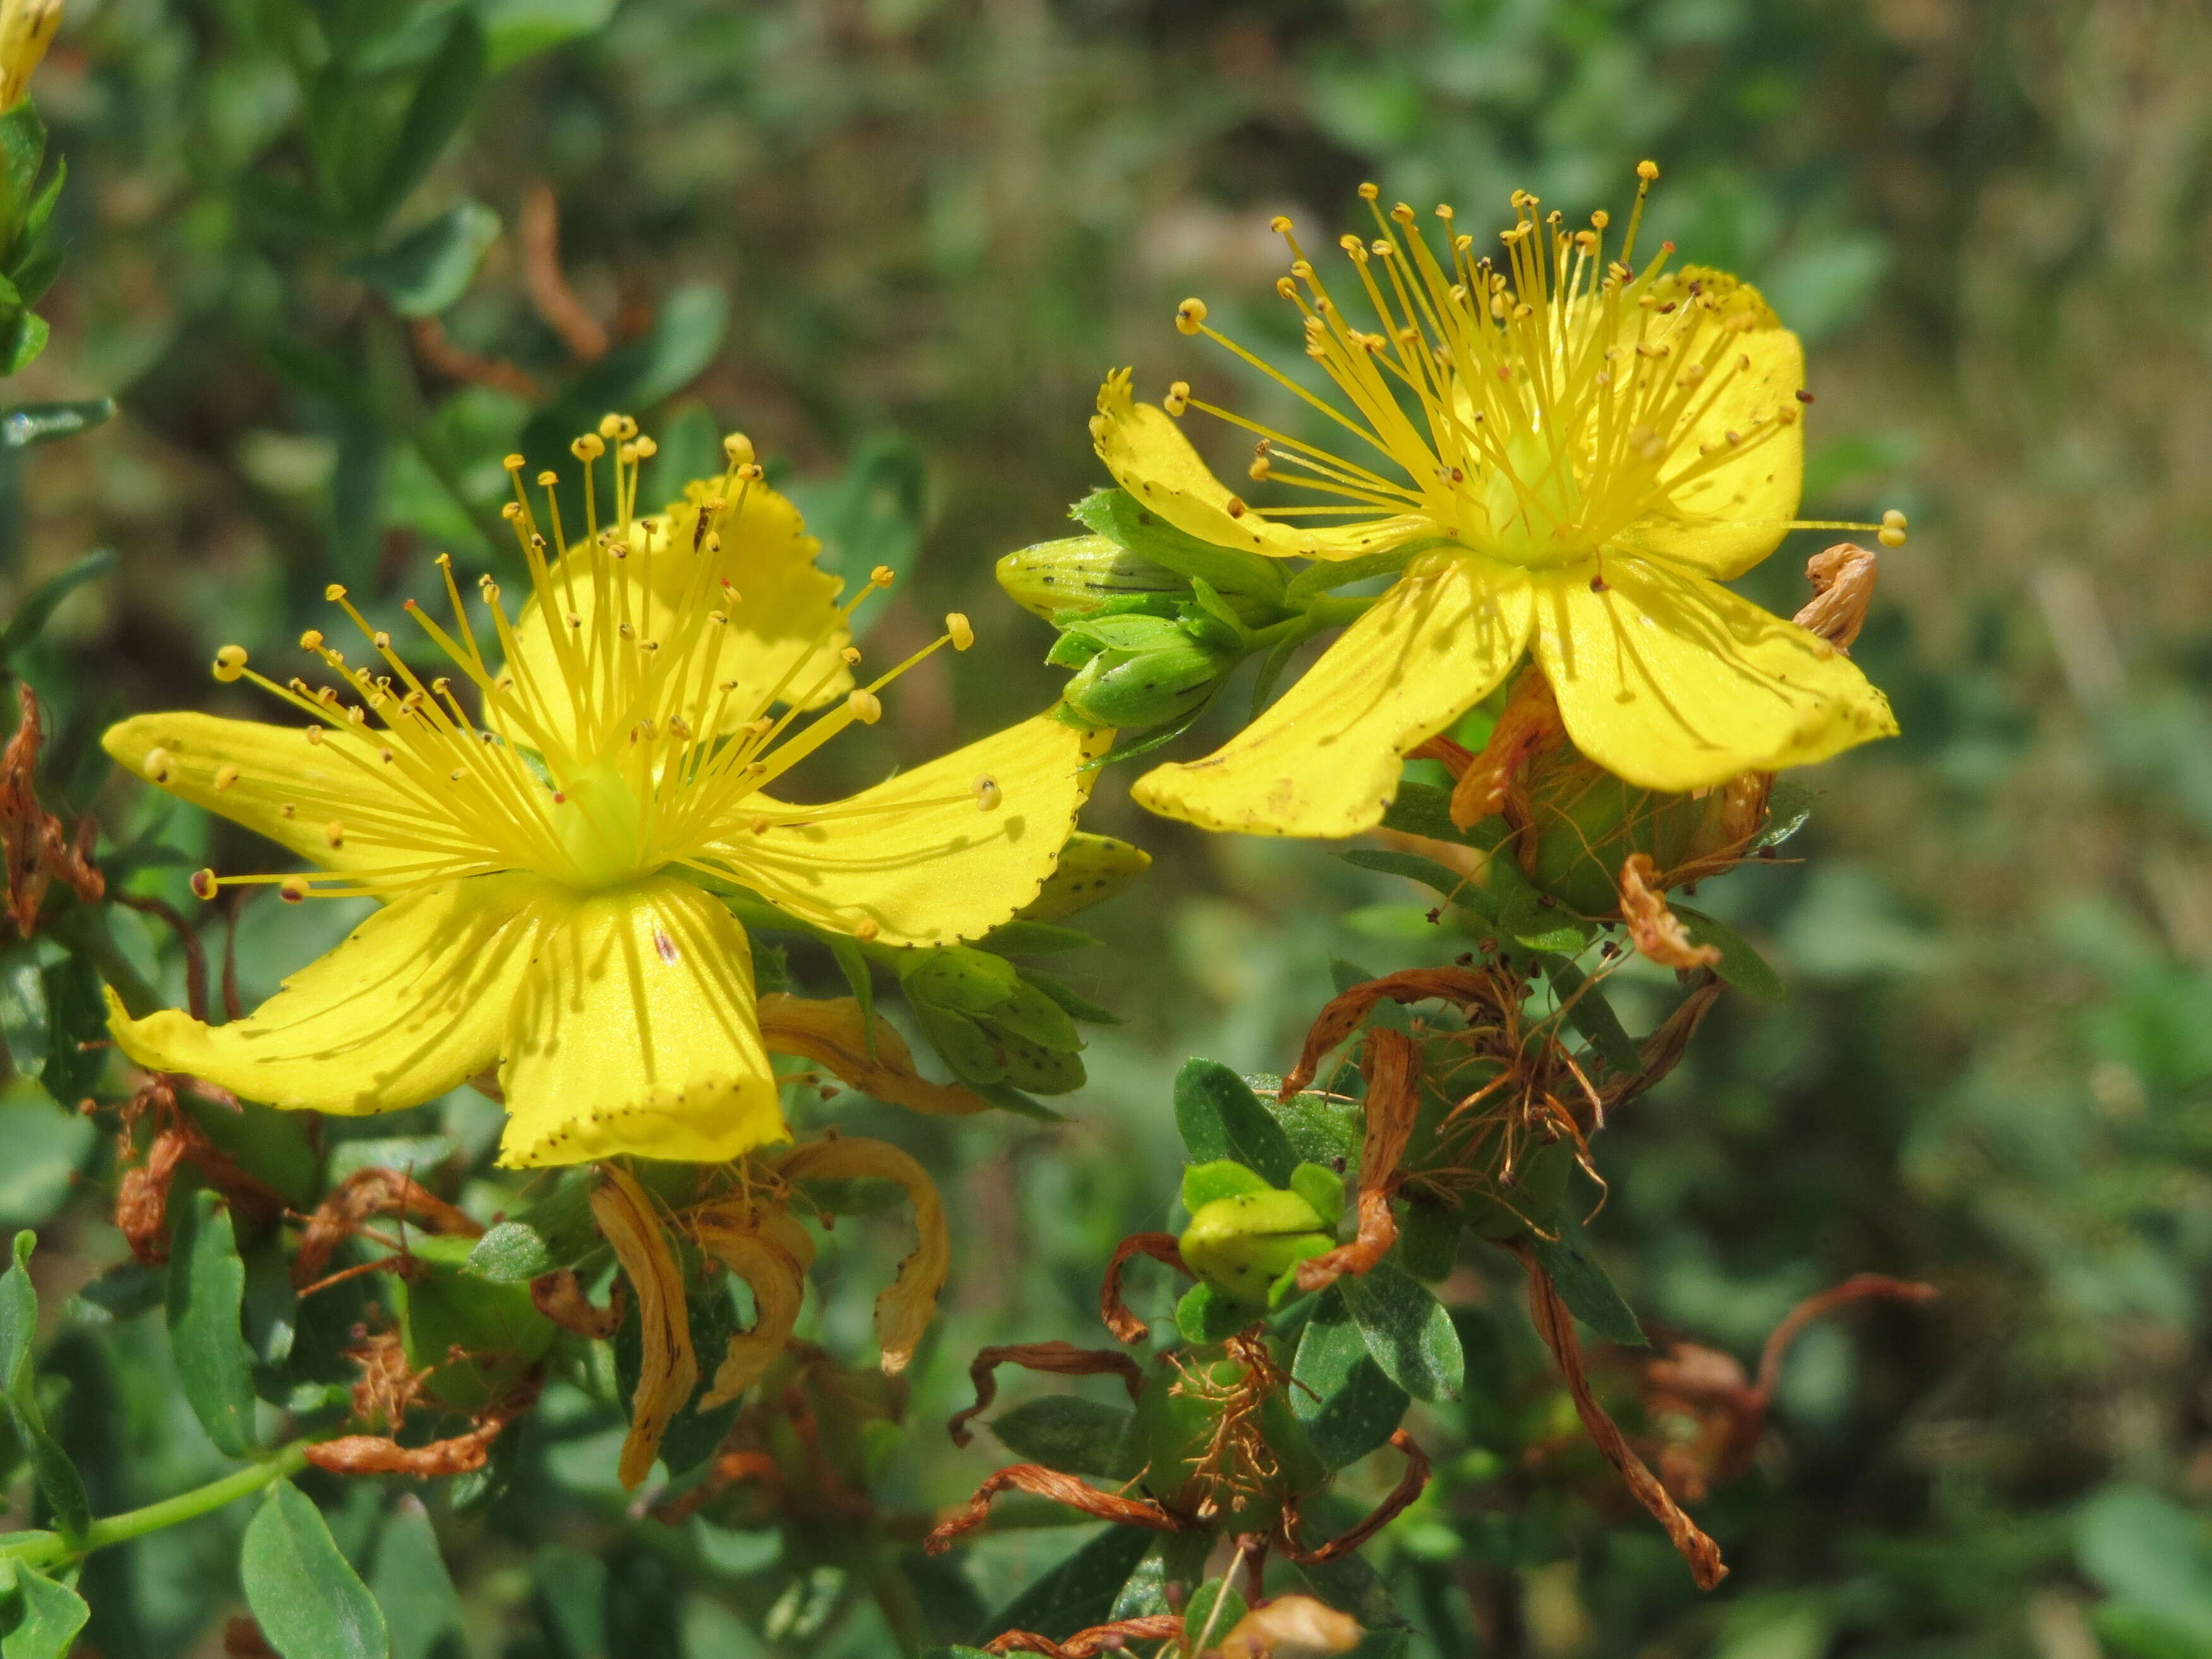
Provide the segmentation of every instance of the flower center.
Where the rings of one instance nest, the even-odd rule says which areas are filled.
[[[1275,519],[1413,515],[1486,556],[1530,568],[1588,561],[1641,518],[1667,512],[1682,489],[1743,459],[1798,419],[1792,403],[1755,412],[1724,434],[1704,433],[1731,382],[1751,367],[1741,336],[1775,320],[1750,290],[1717,273],[1664,274],[1672,243],[1640,270],[1632,263],[1637,228],[1656,167],[1645,162],[1629,228],[1617,258],[1607,255],[1607,214],[1593,213],[1589,228],[1567,232],[1557,210],[1540,216],[1538,198],[1516,191],[1501,254],[1475,257],[1472,236],[1455,233],[1453,210],[1439,205],[1444,246],[1433,249],[1406,204],[1382,213],[1375,185],[1362,185],[1380,235],[1340,239],[1377,328],[1355,326],[1279,217],[1293,262],[1277,290],[1303,314],[1307,353],[1334,383],[1338,402],[1316,396],[1206,325],[1203,303],[1184,301],[1177,326],[1211,337],[1272,377],[1360,441],[1349,456],[1305,442],[1175,390],[1170,412],[1194,406],[1261,435],[1252,474],[1322,497],[1322,501],[1249,509]]]

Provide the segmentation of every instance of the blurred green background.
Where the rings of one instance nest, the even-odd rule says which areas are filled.
[[[1797,1297],[1859,1270],[1933,1280],[1939,1305],[1844,1315],[1802,1342],[1754,1471],[1698,1508],[1735,1575],[1701,1598],[1649,1523],[1528,1472],[1525,1442],[1474,1410],[1416,1415],[1443,1478],[1376,1551],[1435,1654],[1820,1656],[2212,1654],[2212,1380],[2203,1307],[2212,1240],[2212,13],[2190,0],[480,0],[491,78],[458,137],[392,200],[333,216],[332,119],[303,114],[294,0],[75,0],[36,94],[70,167],[52,349],[15,387],[22,398],[118,397],[122,416],[89,436],[0,462],[0,606],[96,546],[119,551],[120,574],[73,595],[27,673],[58,707],[82,800],[101,786],[92,732],[123,709],[223,705],[204,666],[222,642],[270,643],[313,619],[334,577],[389,611],[443,547],[479,568],[505,453],[538,417],[556,439],[619,398],[664,435],[745,428],[847,570],[912,563],[871,649],[920,644],[943,609],[968,611],[982,642],[901,683],[872,751],[837,745],[847,781],[1034,712],[1054,695],[1049,629],[996,594],[994,558],[1065,532],[1066,503],[1103,482],[1084,424],[1106,368],[1264,405],[1252,377],[1169,325],[1187,292],[1254,343],[1289,341],[1268,216],[1287,211],[1321,242],[1353,223],[1356,185],[1502,222],[1516,185],[1569,211],[1625,207],[1640,157],[1664,164],[1650,222],[1689,258],[1750,276],[1808,343],[1808,514],[1912,515],[1856,656],[1894,701],[1905,735],[1803,775],[1820,799],[1792,862],[1740,872],[1701,897],[1770,948],[1792,988],[1784,1005],[1725,1002],[1676,1076],[1596,1143],[1611,1197],[1591,1231],[1619,1282],[1655,1326],[1747,1356]],[[1383,967],[1449,956],[1406,890],[1307,846],[1206,836],[1135,811],[1114,772],[1085,822],[1152,851],[1152,879],[1096,916],[1109,941],[1066,970],[1129,1022],[1095,1039],[1067,1125],[842,1119],[917,1149],[942,1172],[960,1235],[947,1311],[919,1367],[893,1496],[944,1504],[1001,1460],[988,1438],[957,1454],[936,1429],[981,1342],[1097,1339],[1095,1273],[1121,1233],[1169,1224],[1178,1158],[1165,1085],[1187,1054],[1280,1071],[1339,955]],[[547,1599],[580,1560],[678,1559],[623,1522],[604,1426],[546,1451],[538,1501],[442,1526],[472,1653],[584,1656]],[[864,1598],[774,1565],[736,1534],[680,1556],[687,1590],[661,1608],[693,1656],[885,1651]],[[219,1518],[100,1559],[92,1638],[108,1658],[218,1651],[240,1517]],[[109,1385],[124,1457],[101,1478],[136,1502],[218,1464],[167,1386],[154,1337]],[[45,1223],[50,1293],[118,1259],[95,1152],[74,1139],[35,1169],[91,1163],[86,1194],[0,1179],[0,1219]],[[1538,1402],[1546,1387],[1509,1280],[1470,1270],[1454,1281],[1491,1399]],[[806,1329],[853,1356],[899,1230],[842,1228]],[[347,121],[394,123],[374,76],[418,64],[457,10],[449,0],[386,0]],[[366,288],[362,258],[453,211],[483,264],[458,298],[419,270]],[[339,907],[265,908],[242,927],[248,1000],[336,933]],[[970,1571],[991,1603],[1082,1536],[1065,1528],[993,1538]],[[545,188],[584,328],[555,328],[529,292]],[[1822,535],[1800,533],[1745,586],[1786,612]],[[100,796],[119,841],[155,809],[120,780]],[[391,1127],[483,1140],[483,1109]],[[196,855],[219,830],[179,812],[162,834]]]

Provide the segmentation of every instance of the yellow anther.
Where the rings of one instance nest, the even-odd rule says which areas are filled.
[[[305,729],[306,740],[312,746],[321,746],[326,739],[325,728],[320,726],[313,726]]]
[[[735,473],[741,482],[749,483],[759,482],[764,477],[764,471],[757,463],[749,462],[738,466]]]
[[[1225,509],[1232,519],[1241,519],[1249,509],[1246,504],[1238,497],[1231,495],[1224,504]]]
[[[896,580],[896,574],[888,566],[879,564],[872,568],[870,574],[870,582],[877,586],[888,587]]]
[[[571,453],[587,463],[594,461],[605,453],[605,445],[597,434],[586,433],[574,439],[570,445]]]
[[[518,522],[523,518],[523,509],[520,503],[511,501],[502,503],[500,512],[502,519],[511,523]]]
[[[334,603],[345,599],[349,592],[343,584],[332,583],[326,586],[324,596],[326,601]]]
[[[301,633],[299,640],[300,648],[311,652],[319,651],[323,646],[325,637],[320,630],[311,629]]]
[[[861,661],[861,653],[858,648],[848,646],[842,650],[840,654],[848,665],[856,665]]]
[[[214,777],[214,787],[218,792],[227,791],[235,784],[240,775],[240,769],[236,764],[226,763],[218,768]]]
[[[1277,215],[1270,222],[1270,229],[1277,234],[1287,234],[1293,228],[1293,222],[1287,216]]]
[[[278,890],[280,896],[285,902],[295,904],[304,902],[310,893],[310,884],[307,878],[295,874],[286,877],[279,884]]]
[[[1884,546],[1893,548],[1903,545],[1907,538],[1907,520],[1905,515],[1897,509],[1891,509],[1884,513],[1876,538]]]
[[[739,466],[750,464],[757,459],[755,447],[748,435],[741,432],[733,432],[722,438],[722,448],[726,459],[732,466]]]
[[[1194,335],[1198,333],[1208,313],[1207,307],[1203,301],[1194,297],[1187,299],[1178,305],[1176,311],[1176,325],[1178,331],[1186,335]]]
[[[881,718],[882,706],[879,698],[872,693],[862,689],[856,689],[848,695],[848,706],[853,715],[862,723],[872,725]]]
[[[1163,409],[1170,416],[1179,417],[1187,411],[1190,389],[1187,381],[1178,380],[1172,383],[1163,401]]]
[[[1255,482],[1265,482],[1272,477],[1272,461],[1270,457],[1264,453],[1256,456],[1248,469],[1248,476]]]
[[[216,656],[213,669],[214,677],[221,683],[232,683],[240,678],[249,659],[245,648],[234,643],[221,647]]]
[[[1636,169],[1637,176],[1646,183],[1655,181],[1660,175],[1660,167],[1656,161],[1647,159],[1638,162]]]
[[[1363,182],[1358,188],[1358,193],[1364,201],[1373,202],[1379,198],[1379,186],[1373,182]]]
[[[165,784],[171,778],[173,769],[173,758],[166,749],[157,747],[149,751],[144,762],[145,775],[157,784]]]
[[[526,457],[519,453],[510,453],[503,458],[502,464],[503,468],[511,473],[519,473],[526,464]]]
[[[870,942],[876,939],[881,932],[880,924],[872,918],[864,918],[853,927],[853,936],[862,942]]]
[[[974,644],[975,636],[969,617],[964,613],[952,612],[946,615],[944,623],[955,651],[964,652]]]
[[[194,872],[190,879],[190,887],[195,896],[204,902],[212,900],[216,896],[217,879],[212,868],[204,868]]]
[[[657,441],[648,435],[641,435],[635,439],[631,447],[636,457],[641,459],[652,459],[658,452]]]
[[[557,486],[559,480],[558,474],[550,469],[542,471],[537,475],[535,482],[542,488],[551,489]]]
[[[625,464],[635,464],[639,458],[635,444],[632,442],[624,442],[618,447],[617,453],[618,460]]]
[[[995,779],[988,774],[977,775],[972,787],[980,810],[985,811],[995,811],[1003,802],[1003,790]]]
[[[323,835],[327,845],[335,849],[342,848],[344,842],[344,827],[341,820],[333,819],[323,825]]]
[[[296,815],[296,804],[287,802],[280,805],[279,811],[281,818],[288,821],[292,820]]]
[[[462,768],[454,768],[448,774],[449,782],[459,783],[465,780],[468,775],[466,769]]]

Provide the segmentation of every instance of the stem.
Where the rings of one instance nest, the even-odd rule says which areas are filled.
[[[141,1508],[94,1521],[80,1540],[50,1532],[15,1534],[15,1540],[0,1544],[0,1557],[36,1565],[76,1558],[194,1519],[291,1475],[306,1465],[307,1443],[296,1440],[264,1462],[247,1467],[196,1489]]]

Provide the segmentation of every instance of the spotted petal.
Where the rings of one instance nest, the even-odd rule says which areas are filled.
[[[1608,560],[1603,592],[1577,574],[1547,574],[1537,578],[1536,650],[1573,743],[1587,757],[1638,787],[1681,793],[1716,784],[1742,773],[1811,763],[1898,729],[1887,702],[1851,662],[1828,642],[1699,576],[1631,560]]]
[[[795,805],[755,795],[744,805],[751,822],[710,847],[702,860],[805,921],[847,933],[872,922],[881,940],[895,945],[939,944],[981,936],[1034,899],[1053,870],[1092,781],[1083,768],[1110,743],[1112,733],[1077,730],[1048,714],[1017,725],[844,800],[817,806]]]
[[[1091,427],[1097,452],[1118,483],[1174,526],[1207,543],[1273,556],[1340,560],[1384,550],[1436,531],[1429,520],[1415,515],[1398,515],[1321,529],[1269,520],[1242,507],[1198,455],[1176,421],[1157,405],[1135,403],[1131,395],[1129,370],[1111,374],[1102,386]]]
[[[1798,513],[1802,485],[1804,438],[1796,396],[1806,382],[1802,346],[1747,285],[1735,284],[1729,295],[1758,325],[1718,337],[1726,346],[1721,365],[1687,410],[1688,419],[1669,436],[1670,453],[1660,470],[1665,504],[1622,532],[1618,544],[1725,580],[1751,568],[1774,551]],[[1695,335],[1679,343],[1671,362],[1702,361],[1718,329],[1738,311],[1695,314],[1705,319]],[[1734,283],[1718,273],[1701,272],[1707,284]]]
[[[510,1114],[500,1160],[509,1167],[565,1164],[624,1154],[695,1163],[720,1163],[787,1136],[775,1082],[757,1027],[750,946],[744,933],[720,903],[689,883],[662,874],[633,885],[572,896],[563,914],[545,928],[528,982],[507,1022],[500,1082]]]
[[[441,857],[467,856],[467,838],[457,829],[440,821],[434,805],[404,798],[371,738],[347,731],[328,730],[319,744],[307,741],[305,724],[289,727],[189,712],[137,715],[107,729],[103,747],[119,764],[186,801],[236,822],[327,870],[368,872]],[[333,841],[328,826],[334,822],[363,830],[374,823],[380,833]],[[394,843],[411,836],[422,838],[421,849]],[[235,777],[222,781],[226,768],[236,768]]]
[[[1527,581],[1519,573],[1487,561],[1462,556],[1401,580],[1337,640],[1293,687],[1235,738],[1201,761],[1158,767],[1133,786],[1133,797],[1153,811],[1219,831],[1341,838],[1374,827],[1396,793],[1403,754],[1446,727],[1498,684],[1518,658],[1528,636],[1530,608]]]
[[[534,877],[509,873],[450,883],[410,893],[370,915],[337,947],[285,981],[282,989],[247,1018],[211,1027],[172,1009],[132,1021],[111,996],[110,1027],[125,1054],[148,1069],[192,1073],[252,1101],[352,1115],[404,1109],[435,1097],[483,1070],[495,1057],[549,911],[560,908],[559,890]]]

